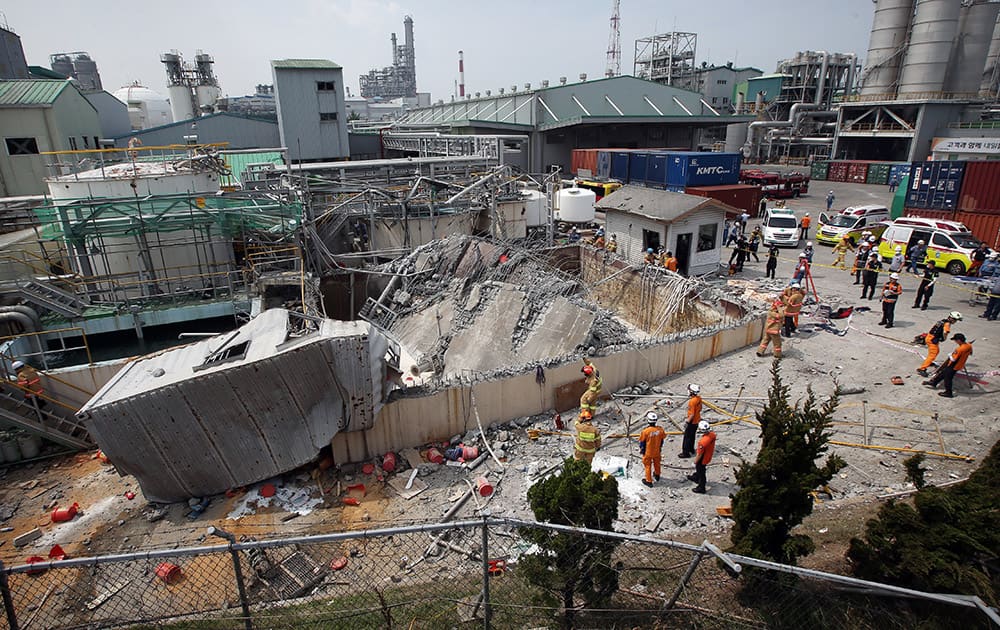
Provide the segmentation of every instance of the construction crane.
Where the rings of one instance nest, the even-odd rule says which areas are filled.
[[[605,76],[610,77],[619,76],[621,73],[621,55],[620,32],[620,0],[613,0],[612,5],[612,14],[610,20],[610,27],[609,42],[607,52]]]

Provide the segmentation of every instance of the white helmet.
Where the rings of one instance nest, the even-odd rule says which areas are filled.
[[[801,288],[801,286],[799,282],[792,282],[790,285],[791,288],[795,288],[796,289]]]
[[[658,420],[658,414],[655,414],[657,413],[651,411],[646,414],[646,419],[649,424],[655,424]]]
[[[869,236],[868,239],[868,241],[872,243],[876,242],[876,240],[875,236]]]
[[[711,427],[709,422],[705,420],[703,420],[699,422],[698,429],[701,431],[706,432],[704,431],[709,431]]]
[[[25,365],[22,361],[18,360],[15,360],[11,365],[12,369],[16,371],[17,370],[21,369]]]
[[[811,215],[807,212],[806,211],[805,216],[809,216]]]
[[[896,246],[894,251],[896,252],[894,253],[901,253],[902,251],[902,247],[900,246]]]
[[[801,258],[808,258],[808,254],[804,253],[806,252],[801,252],[798,257]]]
[[[689,384],[688,387],[689,392],[696,394],[700,392],[700,386],[696,384]]]
[[[1000,252],[995,251],[990,254],[988,258],[991,260],[997,260],[1000,256]]]
[[[805,245],[808,247],[813,247],[813,243],[810,241]]]
[[[925,241],[923,240],[918,240],[918,245],[924,245],[925,243]]]
[[[961,313],[957,311],[952,311],[949,313],[949,317],[958,321],[962,320],[963,318]]]
[[[866,237],[872,235],[872,232],[867,230],[865,230],[860,234],[864,237]]]
[[[829,194],[833,194],[834,192],[835,191],[831,190],[830,189]]]
[[[866,248],[870,247],[870,243],[866,241],[862,241],[859,246],[859,247],[863,247]]]
[[[893,280],[898,280],[899,276],[899,274],[897,273],[891,273],[889,277]]]

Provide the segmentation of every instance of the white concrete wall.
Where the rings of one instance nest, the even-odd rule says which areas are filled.
[[[667,226],[663,223],[638,215],[634,215],[609,209],[606,214],[606,232],[609,239],[611,234],[616,234],[619,244],[617,254],[633,264],[642,264],[645,251],[643,244],[643,230],[656,231],[660,236],[661,245],[666,246]]]
[[[421,446],[432,441],[440,441],[476,428],[476,413],[471,412],[471,400],[474,393],[476,410],[484,427],[522,417],[543,413],[554,408],[556,389],[580,379],[580,362],[573,362],[546,369],[545,384],[536,383],[534,368],[517,376],[478,383],[473,386],[453,387],[422,396],[398,399],[384,406],[371,430],[338,433],[331,442],[336,463],[360,462],[391,450]],[[594,359],[603,377],[605,391],[612,392],[640,381],[653,382],[720,355],[743,348],[758,341],[762,332],[763,318],[755,317],[733,328],[696,338],[681,337],[655,346],[625,350]],[[566,440],[567,456],[573,442]]]
[[[667,240],[669,244],[666,248],[677,253],[677,234],[692,233],[691,249],[688,275],[699,275],[717,270],[722,254],[722,236],[724,225],[724,212],[720,209],[707,208],[688,215],[679,220],[668,225]],[[708,224],[716,224],[715,248],[709,250],[697,252],[699,228]]]

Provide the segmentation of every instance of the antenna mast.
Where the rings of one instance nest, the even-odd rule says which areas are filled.
[[[621,55],[620,32],[620,0],[613,0],[612,7],[612,14],[610,20],[610,27],[609,42],[607,52],[605,76],[610,77],[619,76],[621,73]]]

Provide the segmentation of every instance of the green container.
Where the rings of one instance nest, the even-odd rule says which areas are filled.
[[[829,161],[817,161],[812,164],[810,174],[810,178],[813,180],[827,180],[829,167]]]
[[[901,180],[894,194],[890,211],[890,217],[894,220],[902,216],[904,212],[905,208],[906,195],[908,190],[908,185],[910,176],[906,175]]]
[[[891,163],[874,163],[869,165],[866,181],[867,184],[875,184],[884,185],[888,184],[889,175],[892,165]]]

